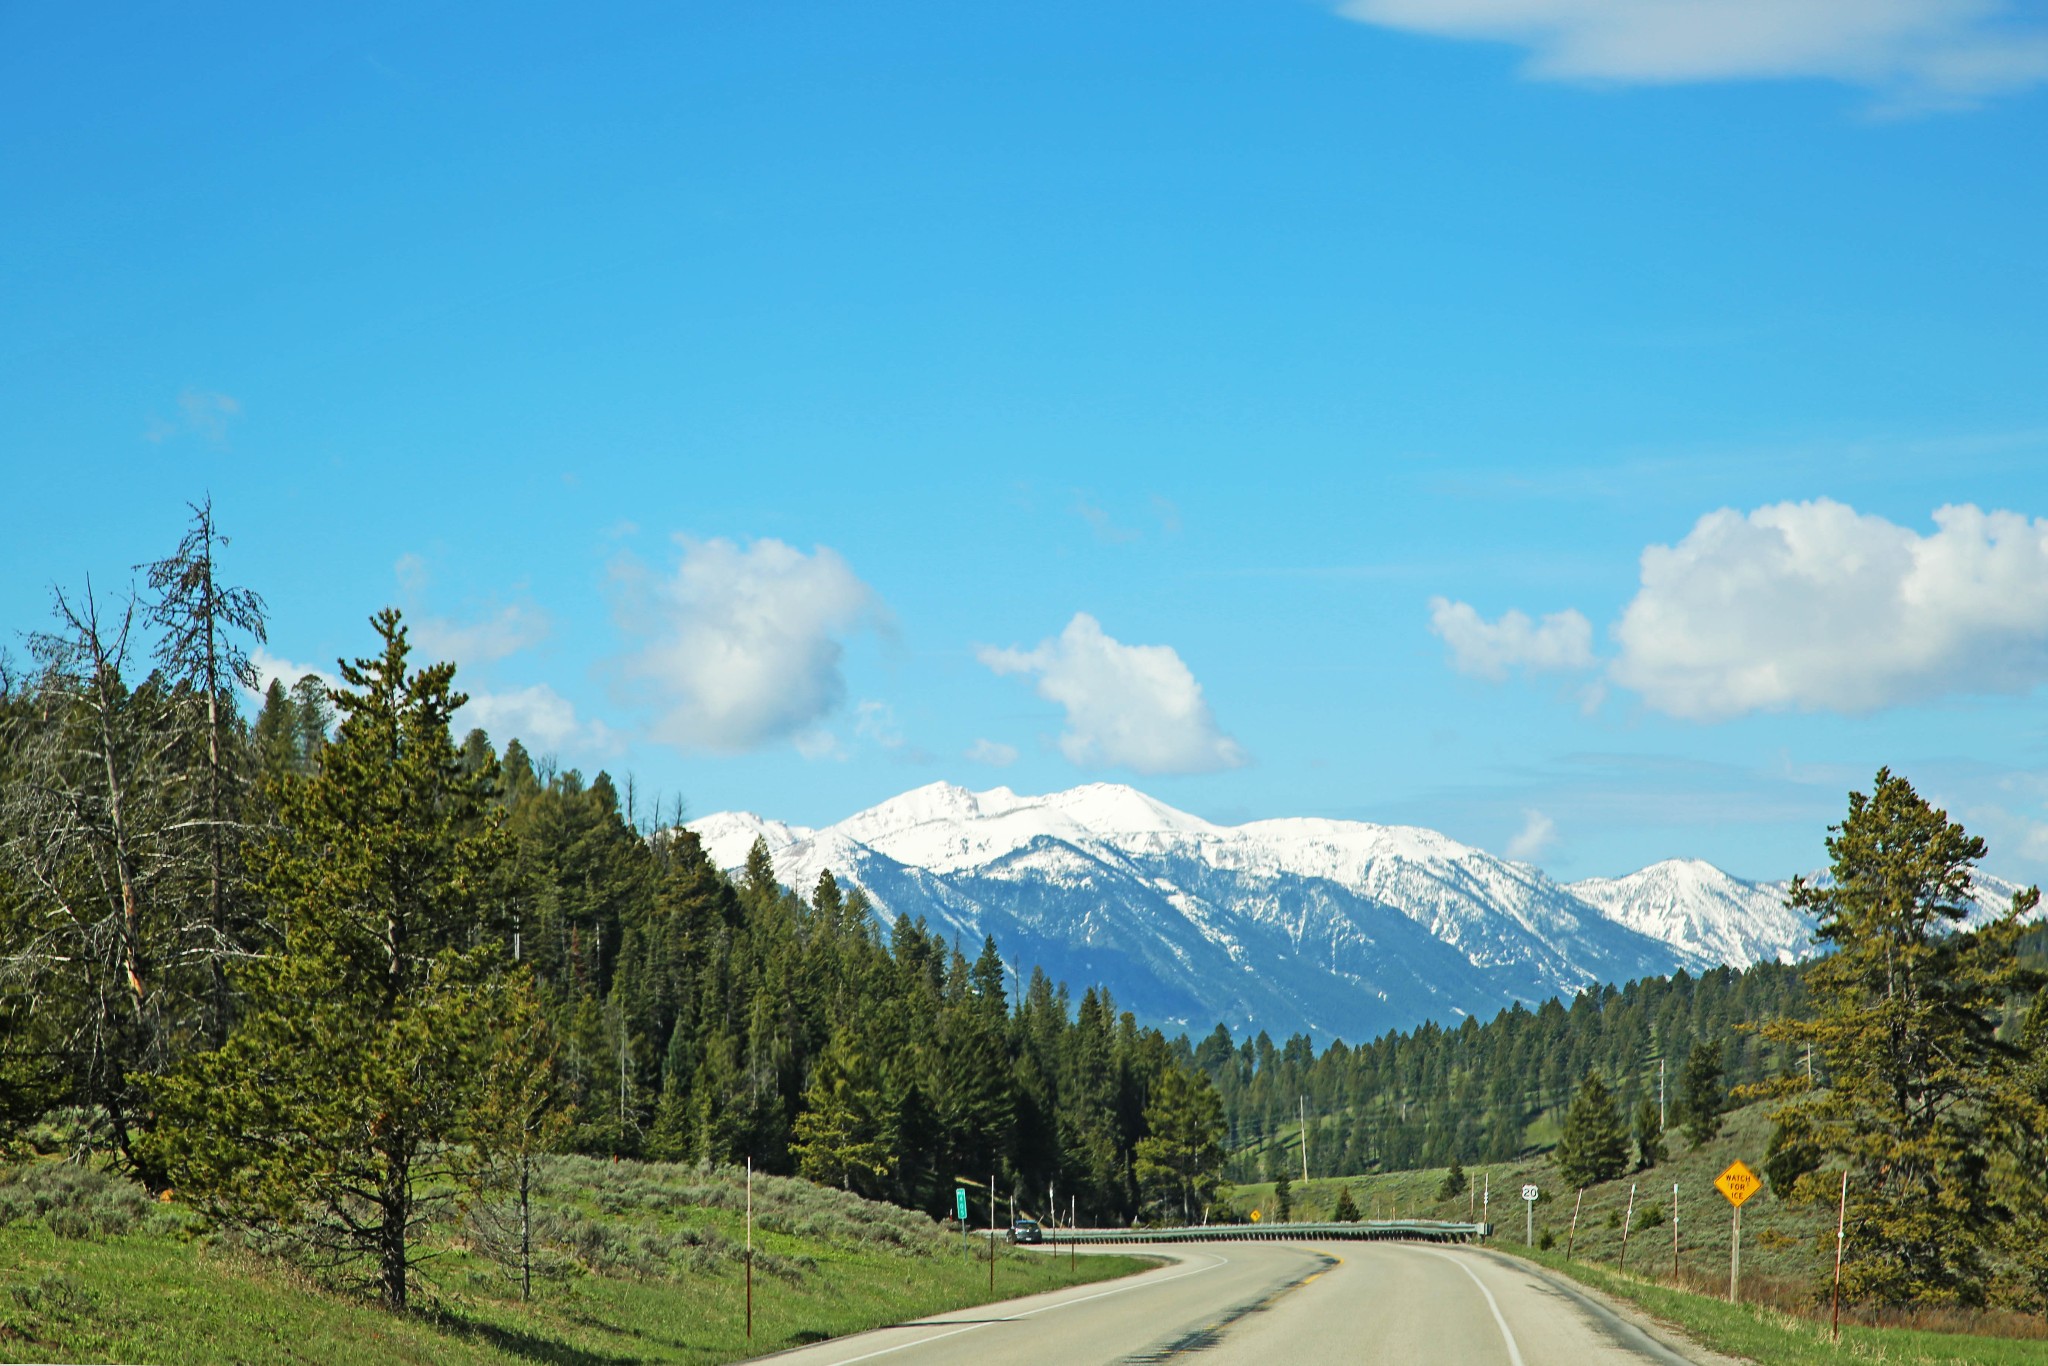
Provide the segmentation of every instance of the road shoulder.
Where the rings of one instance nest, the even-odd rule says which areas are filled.
[[[1596,1324],[1626,1340],[1631,1329],[1664,1353],[1667,1366],[1755,1366],[1748,1359],[1727,1356],[1696,1342],[1677,1325],[1650,1315],[1638,1305],[1603,1292],[1573,1278],[1501,1249],[1476,1247],[1477,1252],[1500,1263],[1514,1267],[1576,1304]]]
[[[866,1355],[883,1356],[923,1341],[931,1341],[990,1322],[1027,1317],[1068,1305],[1116,1295],[1186,1273],[1191,1265],[1198,1268],[1205,1259],[1199,1249],[1160,1246],[1134,1251],[1124,1247],[1106,1246],[1096,1251],[1082,1250],[1081,1255],[1121,1256],[1154,1264],[1122,1276],[971,1305],[841,1337],[801,1344],[744,1360],[748,1362],[807,1362],[815,1360],[844,1360],[844,1352],[855,1352],[854,1360],[862,1359],[862,1345],[875,1349]]]

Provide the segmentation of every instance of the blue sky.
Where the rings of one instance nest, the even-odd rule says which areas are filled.
[[[290,673],[368,649],[367,615],[395,602],[477,696],[473,717],[577,768],[634,774],[638,793],[822,824],[925,781],[1043,790],[1116,779],[1220,821],[1303,813],[1426,824],[1573,878],[1693,854],[1754,877],[1815,867],[1848,788],[1890,763],[1992,841],[1991,869],[2030,879],[2048,871],[2048,373],[2048,20],[2034,4],[1574,0],[1134,1],[1117,5],[707,3],[653,6],[13,6],[0,22],[0,440],[9,509],[0,562],[0,625],[40,626],[51,584],[109,587],[176,541],[187,500],[212,493],[235,575],[269,600],[271,667]]]

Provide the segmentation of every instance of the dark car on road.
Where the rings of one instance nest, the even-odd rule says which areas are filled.
[[[1008,1241],[1014,1244],[1041,1244],[1044,1240],[1042,1228],[1037,1221],[1027,1218],[1021,1218],[1014,1221],[1007,1235]]]

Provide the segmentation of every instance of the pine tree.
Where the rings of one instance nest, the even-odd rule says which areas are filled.
[[[1358,1222],[1361,1214],[1350,1185],[1346,1184],[1341,1189],[1331,1217],[1334,1222]]]
[[[1598,1073],[1587,1073],[1567,1112],[1556,1153],[1560,1173],[1569,1186],[1580,1187],[1619,1176],[1627,1169],[1627,1136],[1612,1094]]]
[[[1462,1165],[1454,1156],[1437,1192],[1437,1200],[1442,1201],[1451,1200],[1465,1193],[1468,1187],[1468,1177]]]
[[[415,1237],[424,1221],[460,1193],[484,1185],[501,1135],[489,1118],[521,1109],[491,1088],[530,1079],[530,1070],[508,1063],[506,1049],[531,1046],[539,1006],[518,979],[504,976],[500,931],[486,896],[494,868],[509,856],[508,839],[489,801],[489,775],[464,774],[449,735],[448,718],[466,700],[452,689],[452,665],[409,671],[406,633],[395,610],[374,618],[383,653],[343,665],[342,728],[313,779],[284,790],[277,836],[251,851],[251,879],[287,924],[283,952],[247,970],[248,1011],[223,1049],[194,1056],[155,1089],[161,1113],[151,1151],[177,1186],[216,1219],[243,1226],[280,1226],[317,1265],[368,1268],[365,1278],[394,1310],[408,1303]]]
[[[1639,1103],[1635,1119],[1635,1138],[1638,1170],[1647,1170],[1665,1161],[1668,1155],[1662,1119],[1655,1099],[1646,1097]]]
[[[858,1183],[871,1192],[873,1179],[884,1175],[889,1169],[891,1145],[884,1121],[884,1103],[878,1074],[856,1045],[849,1030],[837,1033],[815,1067],[795,1124],[795,1142],[791,1149],[802,1177],[853,1191]]]
[[[1220,1141],[1225,1130],[1220,1100],[1205,1074],[1170,1065],[1154,1082],[1151,1101],[1143,1114],[1148,1134],[1135,1144],[1135,1172],[1142,1187],[1153,1188],[1168,1205],[1177,1204],[1183,1223],[1191,1222],[1210,1197],[1219,1179],[1224,1156]]]
[[[1727,1092],[1721,1045],[1717,1042],[1700,1041],[1693,1046],[1681,1071],[1677,1112],[1690,1143],[1696,1148],[1718,1136],[1727,1102]]]
[[[1973,904],[1973,865],[1985,855],[1985,843],[1922,799],[1905,779],[1880,769],[1871,793],[1851,792],[1848,817],[1829,836],[1830,878],[1819,884],[1795,878],[1788,902],[1817,916],[1816,939],[1834,949],[1808,969],[1814,1016],[1770,1024],[1766,1038],[1813,1047],[1825,1064],[1829,1087],[1801,1094],[1775,1115],[1793,1141],[1813,1144],[1825,1165],[1793,1183],[1798,1197],[1832,1202],[1843,1168],[1850,1176],[1844,1290],[1849,1297],[1889,1304],[1978,1304],[1987,1296],[1987,1263],[1997,1231],[2014,1221],[1991,1181],[1995,1160],[2015,1139],[2002,1120],[2026,1116],[2033,1110],[2017,1050],[1995,1034],[2007,1002],[2039,981],[2019,964],[2015,950],[2021,919],[2039,903],[2035,888],[2016,895],[2007,912],[1972,933],[1959,932]]]
[[[318,675],[308,674],[301,677],[291,689],[296,727],[296,766],[301,773],[310,773],[317,766],[328,743],[335,720],[335,713],[326,683]]]
[[[251,739],[256,767],[266,783],[277,783],[297,770],[299,723],[295,703],[281,680],[273,677],[265,691],[264,700],[252,729]]]

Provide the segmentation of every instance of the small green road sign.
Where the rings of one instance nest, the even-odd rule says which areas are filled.
[[[968,1218],[968,1202],[967,1193],[964,1187],[956,1187],[956,1211],[958,1219],[964,1224]]]

